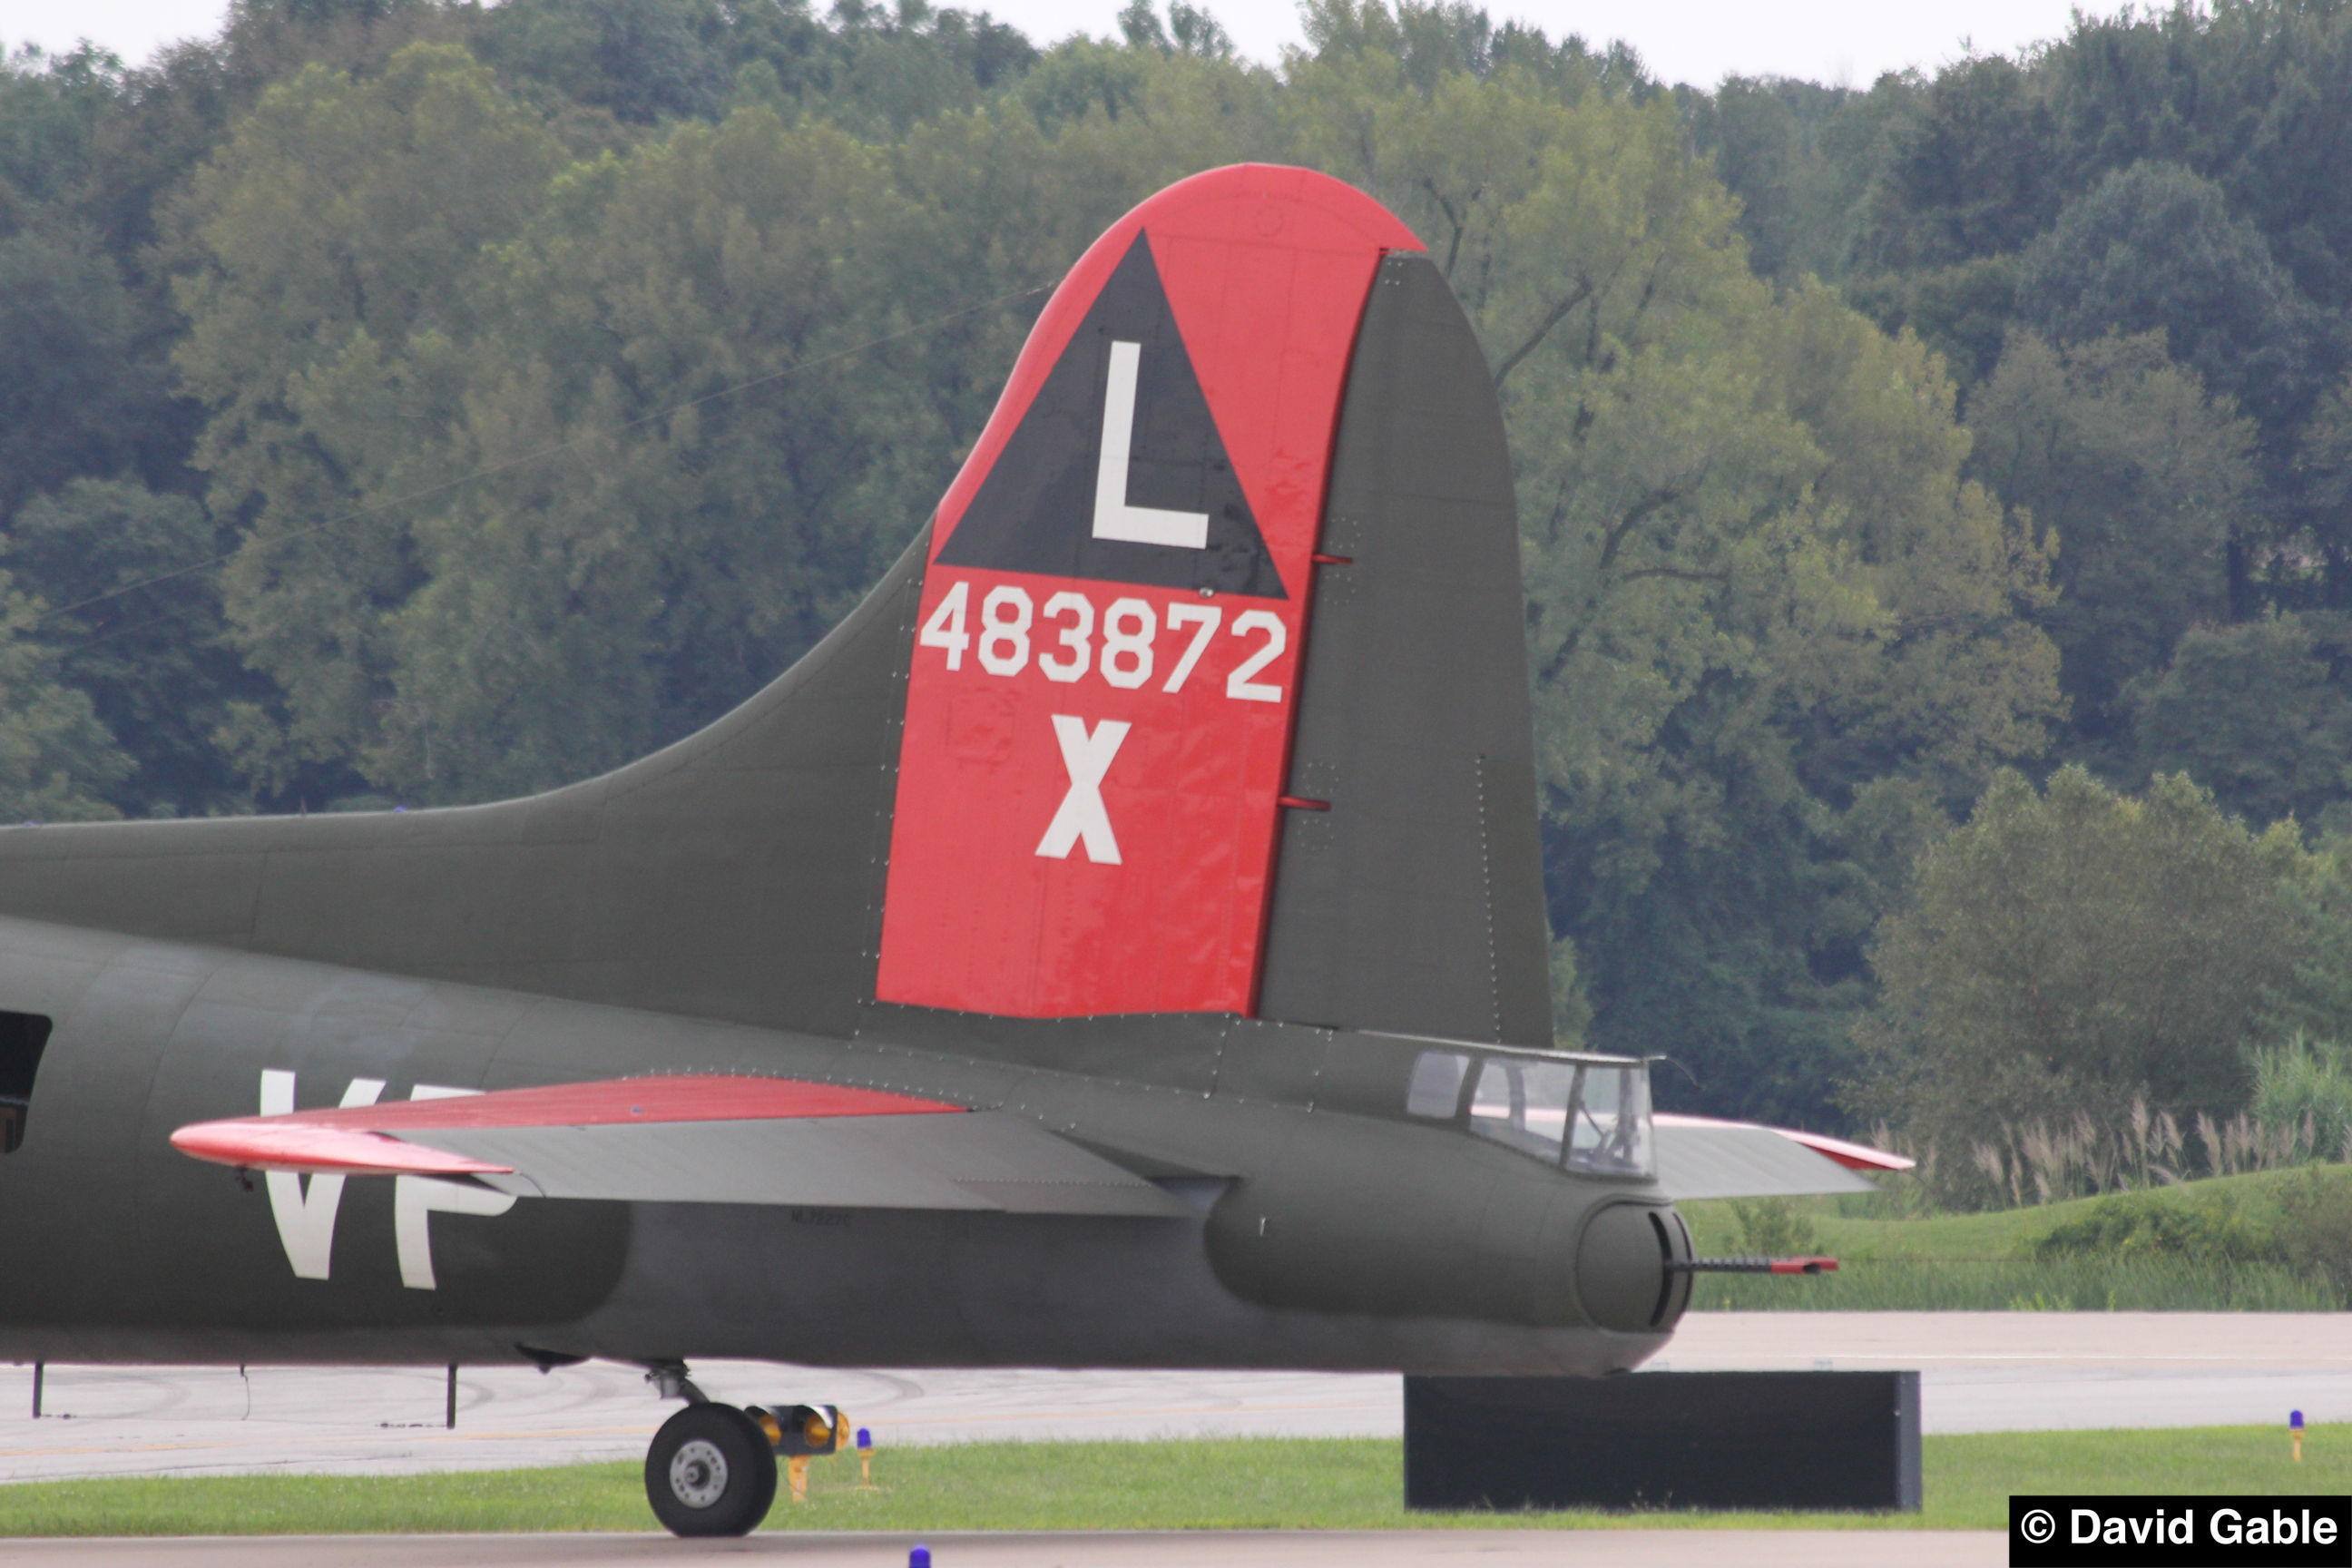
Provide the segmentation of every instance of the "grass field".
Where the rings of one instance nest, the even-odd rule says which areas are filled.
[[[2275,1172],[2195,1182],[2147,1194],[2116,1194],[1978,1214],[1887,1217],[1885,1198],[1866,1195],[1792,1201],[1790,1211],[1810,1237],[1787,1250],[1822,1250],[1842,1259],[1839,1274],[1809,1279],[1719,1275],[1702,1277],[1691,1303],[1696,1310],[2342,1310],[2345,1303],[2334,1286],[2276,1262],[2235,1260],[2187,1251],[2037,1256],[2038,1244],[2054,1229],[2126,1204],[2155,1202],[2259,1231],[2281,1223],[2278,1192],[2299,1173]],[[1701,1255],[1737,1254],[1751,1250],[1733,1205],[1726,1201],[1680,1205]]]
[[[2285,1433],[2268,1427],[1928,1436],[1924,1442],[1925,1511],[1915,1515],[1786,1515],[1664,1513],[1409,1514],[1401,1508],[1402,1444],[1392,1439],[1258,1439],[1195,1443],[1053,1443],[908,1448],[877,1457],[875,1492],[856,1491],[854,1458],[817,1461],[807,1504],[779,1500],[767,1529],[913,1531],[1106,1529],[1770,1526],[2003,1529],[2011,1492],[2352,1492],[2352,1429],[2313,1428],[2302,1465],[2290,1462]],[[614,1464],[532,1470],[373,1478],[287,1477],[97,1480],[0,1486],[0,1536],[652,1530],[637,1465]]]

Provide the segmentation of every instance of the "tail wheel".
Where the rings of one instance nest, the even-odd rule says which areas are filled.
[[[775,1455],[765,1435],[743,1411],[730,1405],[707,1403],[690,1405],[670,1417],[656,1434],[646,1460],[645,1479],[651,1508],[665,1527],[678,1536],[743,1536],[756,1527],[770,1511],[778,1484]]]

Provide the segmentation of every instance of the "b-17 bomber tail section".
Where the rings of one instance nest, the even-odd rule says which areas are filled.
[[[1500,416],[1482,353],[1447,286],[1404,226],[1360,193],[1306,170],[1243,166],[1185,180],[1130,212],[1079,260],[1045,310],[985,430],[929,525],[858,609],[792,671],[713,726],[617,773],[529,799],[454,809],[310,817],[49,826],[0,832],[0,914],[778,1028],[848,1034],[873,1002],[1016,1017],[1203,1013],[1540,1046],[1551,1040],[1517,540]]]

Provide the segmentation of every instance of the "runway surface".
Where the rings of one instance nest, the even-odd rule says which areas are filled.
[[[1929,1433],[2280,1424],[2296,1408],[2314,1423],[2352,1422],[2352,1319],[2338,1313],[1786,1312],[1692,1314],[1652,1369],[1683,1370],[1916,1367],[1923,1373],[1923,1428]]]
[[[667,1410],[629,1366],[594,1363],[542,1375],[528,1368],[473,1368],[462,1373],[457,1429],[444,1429],[444,1374],[429,1369],[49,1367],[43,1420],[30,1419],[31,1369],[0,1370],[0,1479],[278,1471],[383,1473],[637,1458]],[[2275,1423],[2298,1407],[2314,1426],[2352,1422],[2352,1337],[2343,1314],[1754,1313],[1694,1315],[1654,1366],[1668,1370],[1919,1367],[1928,1432]],[[844,1405],[882,1447],[962,1440],[1267,1435],[1394,1435],[1402,1430],[1402,1381],[1392,1376],[1287,1373],[838,1371],[714,1361],[695,1369],[713,1396],[735,1402],[821,1401]],[[937,1568],[1430,1568],[1544,1563],[1568,1568],[1658,1568],[1704,1560],[1827,1568],[1904,1561],[1908,1568],[2000,1563],[2007,1552],[2001,1534],[1868,1531],[1474,1531],[935,1536],[928,1539]],[[453,1568],[457,1564],[602,1568],[718,1557],[806,1568],[900,1568],[914,1537],[788,1533],[734,1542],[679,1542],[662,1535],[0,1542],[0,1561],[42,1568]]]
[[[642,1458],[652,1433],[677,1406],[658,1400],[635,1366],[595,1363],[541,1374],[528,1366],[465,1369],[460,1375],[457,1427],[446,1429],[446,1374],[437,1369],[48,1367],[42,1420],[30,1419],[31,1369],[0,1374],[0,1481],[102,1475],[209,1474],[257,1471],[358,1473],[520,1467]],[[1215,1435],[1391,1436],[1402,1431],[1402,1384],[1397,1377],[1279,1373],[840,1371],[715,1361],[694,1363],[695,1381],[713,1398],[734,1404],[831,1403],[844,1407],[884,1451],[909,1443],[1053,1438],[1136,1438]]]
[[[955,1535],[762,1535],[738,1542],[681,1542],[664,1536],[296,1537],[273,1539],[0,1542],[0,1560],[43,1568],[463,1568],[487,1563],[528,1568],[601,1568],[717,1560],[793,1568],[902,1568],[916,1540],[930,1546],[935,1568],[1467,1568],[1539,1563],[1549,1568],[1685,1568],[1701,1563],[1738,1563],[1743,1568],[1873,1568],[1898,1559],[1908,1568],[1973,1568],[2006,1562],[2006,1537],[2000,1532],[1690,1531],[1534,1531],[1467,1530],[1402,1532],[1234,1531]]]
[[[48,1367],[42,1420],[30,1419],[31,1368],[0,1369],[0,1480],[262,1471],[381,1473],[636,1459],[667,1410],[631,1366],[593,1363],[541,1374],[527,1367],[467,1368],[461,1375],[457,1428],[446,1430],[444,1374],[436,1369]],[[2311,1423],[2352,1422],[2352,1335],[2334,1314],[1752,1313],[1693,1315],[1655,1365],[1670,1369],[1920,1367],[1927,1432],[2273,1423],[2300,1408]],[[1396,1376],[1314,1373],[838,1371],[713,1361],[696,1364],[696,1377],[716,1397],[734,1403],[817,1402],[843,1405],[881,1447],[950,1441],[1272,1435],[1393,1436],[1402,1432],[1402,1383]]]

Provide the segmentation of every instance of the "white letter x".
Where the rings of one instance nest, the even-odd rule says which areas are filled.
[[[1131,725],[1125,721],[1104,719],[1089,736],[1082,719],[1056,714],[1051,717],[1071,784],[1035,853],[1045,858],[1066,858],[1074,844],[1083,839],[1087,859],[1094,863],[1121,864],[1118,847],[1098,788]]]
[[[1110,346],[1092,533],[1097,539],[1199,549],[1206,547],[1209,520],[1207,512],[1190,512],[1131,506],[1127,500],[1140,349],[1139,343],[1114,341]]]

